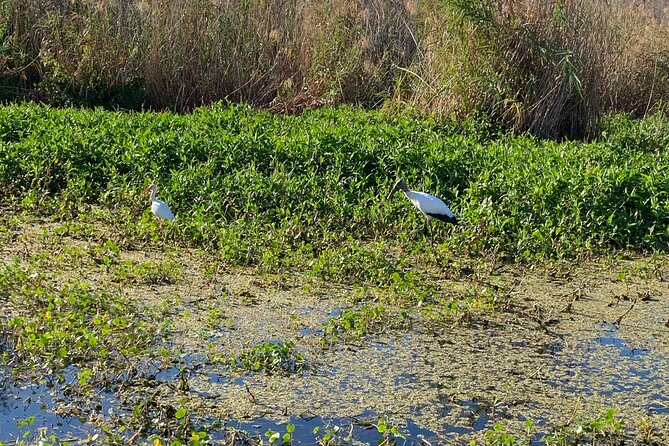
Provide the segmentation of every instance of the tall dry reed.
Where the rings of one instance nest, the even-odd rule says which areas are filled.
[[[421,17],[420,40],[422,47],[412,67],[413,78],[406,99],[415,107],[441,114],[467,115],[475,110],[484,112],[497,121],[517,130],[550,137],[566,135],[581,136],[596,133],[600,119],[606,112],[621,111],[639,115],[669,99],[669,38],[666,18],[658,4],[580,0],[459,0],[435,1],[427,0]],[[438,10],[439,14],[426,14],[430,10]]]
[[[586,135],[596,133],[600,117],[614,110],[640,115],[667,102],[669,98],[669,31],[664,0],[650,2],[575,0],[256,0],[242,2],[231,0],[0,0],[0,99],[31,98],[57,104],[186,110],[221,99],[243,102],[276,111],[295,112],[310,107],[351,103],[371,107],[390,105],[396,108],[409,107],[431,114],[463,117],[482,112],[507,127],[541,136]]]
[[[244,2],[225,0],[36,0],[27,1],[5,0],[2,4],[8,13],[3,35],[6,52],[14,57],[1,59],[6,89],[17,83],[37,97],[52,101],[60,96],[89,104],[105,104],[113,94],[141,94],[145,106],[184,110],[216,100],[225,99],[290,111],[308,106],[354,102],[373,106],[383,99],[383,93],[393,81],[392,66],[409,64],[415,45],[408,24],[409,20],[403,4],[397,1],[369,0],[306,1],[302,0],[263,0]],[[131,87],[139,83],[143,89],[140,93]],[[22,76],[12,77],[18,68]]]

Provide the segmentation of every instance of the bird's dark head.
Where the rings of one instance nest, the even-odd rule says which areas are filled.
[[[390,199],[398,190],[402,190],[404,191],[408,190],[408,188],[405,183],[403,179],[399,179],[394,185],[391,189],[386,198],[386,200]]]

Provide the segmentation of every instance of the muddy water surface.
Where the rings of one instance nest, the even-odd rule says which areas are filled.
[[[378,420],[382,417],[406,435],[410,444],[465,444],[472,439],[485,440],[485,432],[500,423],[504,431],[539,442],[542,436],[580,420],[590,420],[611,409],[624,424],[628,442],[640,442],[643,429],[652,426],[651,437],[659,444],[669,440],[669,295],[667,258],[650,258],[594,262],[568,268],[559,274],[550,270],[503,269],[481,279],[484,273],[443,280],[446,289],[456,290],[480,279],[508,286],[505,302],[499,302],[494,310],[476,311],[464,318],[417,322],[402,330],[385,330],[323,349],[323,323],[360,298],[349,286],[324,284],[300,275],[270,276],[252,270],[218,269],[213,273],[206,260],[194,253],[122,252],[123,257],[135,261],[177,258],[182,265],[181,276],[173,283],[127,285],[122,292],[150,307],[167,307],[172,329],[159,348],[170,350],[170,362],[153,355],[136,360],[145,390],[133,389],[134,394],[149,394],[159,407],[186,407],[193,417],[262,436],[270,429],[284,433],[288,422],[296,426],[293,436],[302,444],[313,444],[329,429],[337,428],[342,437],[368,444],[379,442]],[[27,428],[18,424],[32,416],[31,433],[39,430],[76,438],[100,433],[101,422],[132,411],[128,394],[118,395],[113,388],[77,418],[63,386],[71,377],[53,383],[20,381],[5,367],[0,392],[0,441],[15,441]],[[232,370],[225,360],[251,346],[266,341],[292,341],[305,358],[304,369],[288,376]],[[23,246],[3,248],[4,263],[14,259]],[[86,280],[105,284],[107,272],[88,273]],[[533,430],[526,435],[526,420],[534,422]],[[37,253],[41,245],[37,241],[32,247]]]

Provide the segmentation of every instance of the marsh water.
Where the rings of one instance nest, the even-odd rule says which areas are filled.
[[[112,430],[117,441],[153,444],[151,434],[166,439],[188,424],[189,432],[205,432],[209,443],[242,444],[289,433],[294,444],[322,444],[330,437],[342,444],[377,444],[394,439],[397,444],[468,444],[471,439],[484,444],[504,434],[539,445],[549,436],[590,430],[594,438],[625,440],[626,444],[669,442],[669,281],[669,259],[655,257],[595,262],[573,266],[564,273],[509,267],[487,272],[464,267],[461,274],[438,278],[443,295],[457,297],[476,287],[502,290],[492,306],[471,298],[469,312],[437,319],[420,305],[400,327],[388,322],[363,335],[329,344],[323,342],[326,323],[347,308],[358,308],[378,298],[350,285],[323,283],[301,275],[269,276],[252,269],[232,268],[206,273],[207,265],[196,253],[134,252],[121,253],[124,259],[137,263],[177,258],[182,267],[176,280],[124,285],[123,294],[149,307],[161,308],[170,325],[150,352],[131,359],[133,374],[116,375],[83,393],[77,385],[79,370],[72,366],[59,370],[18,371],[7,365],[0,369],[0,440],[6,444],[24,440],[30,445],[43,441],[102,442]],[[265,373],[231,368],[227,358],[259,343],[291,341],[304,359],[304,365],[292,373]],[[84,278],[94,283],[105,283],[107,271],[102,269]],[[23,246],[5,246],[2,255],[7,263]]]
[[[444,380],[432,381],[414,369],[440,367],[426,352],[427,347],[419,335],[407,334],[379,343],[372,343],[356,351],[340,351],[353,362],[368,362],[365,372],[337,364],[318,372],[307,372],[288,391],[304,401],[304,412],[276,415],[277,406],[270,405],[265,416],[226,419],[224,425],[264,439],[268,431],[285,432],[287,423],[294,426],[293,441],[298,444],[315,444],[319,429],[321,436],[329,429],[362,444],[378,444],[382,439],[376,427],[379,418],[391,416],[393,406],[400,407],[404,415],[396,425],[407,438],[400,443],[420,444],[423,438],[432,444],[446,443],[492,429],[497,422],[531,420],[546,427],[556,412],[545,399],[557,394],[570,413],[578,400],[596,402],[602,409],[616,406],[623,415],[626,407],[633,408],[641,418],[666,418],[669,413],[669,358],[653,347],[653,339],[625,339],[619,326],[611,323],[599,323],[593,333],[593,338],[580,340],[570,347],[567,342],[547,345],[520,339],[506,345],[486,339],[464,346],[451,345],[454,356],[458,350],[473,349],[480,354],[479,364],[462,371],[488,392],[500,389],[506,398],[466,397],[464,389],[459,391],[458,377],[444,374]],[[61,440],[89,438],[100,435],[100,427],[83,416],[58,416],[63,407],[74,403],[67,397],[67,386],[77,379],[73,370],[37,383],[22,382],[12,379],[4,368],[0,400],[0,438],[5,444],[19,440],[29,431],[32,439],[54,435]],[[243,376],[232,379],[203,357],[189,357],[179,366],[156,371],[154,377],[165,385],[176,382],[184,372],[194,384],[189,395],[215,402],[227,388],[250,389],[259,396],[272,383],[263,376]],[[506,390],[504,381],[492,381],[480,378],[488,360],[517,362],[523,354],[538,358],[536,376],[525,376],[544,385],[542,394],[535,397]],[[93,396],[98,416],[121,415],[127,411],[113,392],[101,392]],[[534,432],[531,438],[533,444],[543,444],[544,432]],[[315,406],[307,402],[318,392],[317,400],[323,398],[322,392],[329,396]],[[396,398],[405,400],[376,405],[375,400]],[[495,349],[502,355],[491,359],[485,352]],[[509,370],[509,379],[519,376],[520,370]],[[214,429],[210,438],[214,441],[218,438]],[[337,415],[341,407],[348,415]],[[212,420],[216,417],[203,415],[203,419]]]

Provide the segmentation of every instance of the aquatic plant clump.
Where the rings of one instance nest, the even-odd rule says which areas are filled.
[[[269,374],[282,373],[294,373],[299,371],[305,366],[305,358],[303,354],[296,350],[294,343],[290,341],[266,342],[254,346],[235,357],[230,358],[228,362],[234,369],[242,369],[257,372],[263,371]]]
[[[38,271],[13,263],[0,270],[0,298],[7,309],[6,317],[0,319],[0,331],[5,335],[3,361],[19,369],[27,367],[60,369],[70,365],[86,367],[96,362],[126,367],[127,358],[139,354],[153,343],[153,331],[150,325],[140,317],[142,313],[133,304],[123,297],[93,288],[90,284],[75,280],[62,284],[54,283]]]

